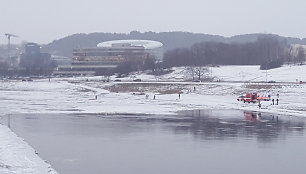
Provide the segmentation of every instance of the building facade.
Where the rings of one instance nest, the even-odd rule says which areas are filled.
[[[25,46],[25,53],[22,53],[20,57],[20,67],[25,69],[25,74],[28,75],[48,75],[51,67],[50,66],[51,62],[50,59],[51,55],[48,53],[41,53],[40,51],[40,47],[38,44],[34,43],[27,43]]]
[[[162,49],[163,45],[160,42],[144,40],[118,40],[114,41],[111,41],[99,43],[97,47],[91,48],[81,48],[73,50],[73,55],[72,59],[71,66],[65,66],[59,67],[57,72],[54,74],[64,74],[64,73],[76,75],[103,75],[109,73],[123,63],[129,61],[136,62],[142,64],[148,58],[153,58],[157,61],[162,61],[163,50]]]

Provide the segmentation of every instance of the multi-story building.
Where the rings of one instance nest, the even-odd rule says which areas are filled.
[[[116,41],[111,41],[99,43],[97,47],[91,48],[81,48],[73,50],[73,54],[71,66],[62,66],[57,69],[59,70],[53,73],[56,74],[62,74],[85,75],[101,75],[106,74],[110,72],[121,64],[127,61],[144,62],[148,58],[153,58],[157,61],[162,61],[163,49],[162,51],[163,44],[159,42],[146,40],[114,40]]]
[[[48,53],[41,53],[40,51],[40,47],[38,44],[34,43],[27,43],[25,46],[25,53],[22,53],[20,57],[20,67],[25,69],[27,75],[47,75],[52,67],[50,67],[50,63],[51,63],[50,59],[51,55]]]

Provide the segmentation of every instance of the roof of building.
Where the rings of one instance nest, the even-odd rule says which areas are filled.
[[[97,47],[107,48],[112,47],[144,47],[146,49],[153,49],[162,47],[164,45],[161,42],[149,40],[112,40],[114,41],[109,41],[103,42],[98,44]]]

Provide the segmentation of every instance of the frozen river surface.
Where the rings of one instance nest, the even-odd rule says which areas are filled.
[[[18,135],[22,137],[32,146],[36,149],[41,157],[46,160],[61,174],[82,174],[86,173],[95,174],[105,173],[110,174],[120,174],[124,173],[137,174],[184,174],[188,173],[197,174],[207,173],[212,174],[235,174],[239,173],[258,174],[269,174],[273,173],[282,174],[294,173],[299,174],[304,174],[306,170],[305,164],[306,154],[305,118],[272,115],[270,114],[227,110],[215,111],[191,111],[172,116],[154,115],[109,115],[87,114],[29,114],[11,115],[9,124],[12,130]],[[4,118],[1,122],[8,122]]]

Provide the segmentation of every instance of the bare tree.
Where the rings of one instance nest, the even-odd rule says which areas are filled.
[[[286,48],[284,52],[285,56],[285,60],[288,65],[289,65],[289,64],[294,62],[294,52],[293,54],[294,50],[293,46],[289,45],[287,48],[287,50]]]
[[[196,80],[195,79],[195,67],[191,66],[189,68],[188,66],[186,70],[186,74],[189,78],[191,76],[192,77],[192,81]]]
[[[8,72],[8,68],[9,66],[7,62],[0,62],[0,76],[3,76],[1,75],[5,76]]]
[[[199,66],[198,67],[194,67],[194,72],[196,77],[197,76],[199,81],[200,80],[204,77],[202,76],[205,76],[207,73],[208,75],[208,68],[207,67]]]
[[[300,46],[297,51],[296,61],[301,64],[303,64],[305,61],[306,60],[304,48],[301,46]]]

